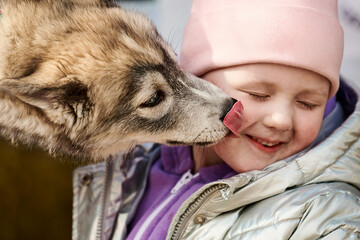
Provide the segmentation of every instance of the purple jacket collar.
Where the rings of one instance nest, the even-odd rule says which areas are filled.
[[[193,169],[194,165],[194,162],[192,154],[192,147],[186,147],[182,146],[178,147],[174,147],[162,146],[161,159],[162,164],[164,171],[173,174],[181,175],[185,173],[188,169]],[[232,170],[226,163],[222,163],[216,165],[204,167],[199,169],[199,174],[202,179],[206,182],[214,181],[220,179],[230,177],[236,174],[234,170]]]

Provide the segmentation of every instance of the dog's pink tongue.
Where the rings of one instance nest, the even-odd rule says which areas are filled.
[[[240,136],[238,132],[237,132],[240,127],[242,123],[242,119],[243,107],[242,103],[239,101],[237,101],[233,106],[231,110],[229,111],[225,117],[223,122],[231,131],[231,132],[237,136]]]

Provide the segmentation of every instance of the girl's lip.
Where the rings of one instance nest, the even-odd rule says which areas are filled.
[[[245,135],[251,144],[261,151],[268,153],[273,153],[277,151],[283,144],[283,142],[276,142],[276,144],[272,146],[266,146],[259,142],[258,140],[265,142],[267,142],[271,143],[273,141],[265,140],[261,140],[263,139],[253,137],[249,135]]]

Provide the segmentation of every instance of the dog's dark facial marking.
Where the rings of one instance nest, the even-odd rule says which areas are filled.
[[[83,84],[75,79],[75,81],[72,81],[66,84],[54,89],[48,89],[49,92],[54,91],[54,90],[58,92],[59,100],[61,102],[65,104],[65,103],[69,103],[71,104],[79,102],[85,102],[90,103],[88,93],[88,87]]]
[[[64,2],[63,5],[64,9],[66,9],[66,11],[73,11],[73,10],[75,6],[73,2]]]
[[[136,126],[142,126],[141,131],[144,131],[150,133],[154,133],[152,134],[159,133],[175,127],[173,126],[177,124],[177,119],[172,113],[168,113],[164,115],[159,119],[151,119],[140,117],[135,115],[131,116],[132,121],[130,123],[127,127],[130,131],[139,131],[139,128]]]

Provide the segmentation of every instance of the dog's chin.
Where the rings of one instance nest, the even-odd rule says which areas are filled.
[[[204,147],[212,145],[218,142],[219,141],[213,142],[185,142],[169,140],[165,142],[167,143],[165,144],[172,146],[189,146],[193,145],[202,146]]]
[[[229,134],[229,132],[223,136],[219,136],[219,138],[212,138],[211,141],[187,141],[169,140],[165,141],[165,144],[171,146],[190,146],[194,145],[196,146],[207,147],[218,143],[223,141]]]

